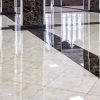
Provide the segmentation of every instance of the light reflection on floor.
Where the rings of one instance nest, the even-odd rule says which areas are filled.
[[[91,73],[89,72],[92,65],[92,70],[99,74],[99,64],[100,58],[99,60],[100,49],[99,44],[100,40],[99,33],[99,23],[94,23],[99,21],[100,18],[99,13],[79,12],[71,12],[69,13],[56,13],[52,14],[50,13],[46,13],[46,30],[20,30],[20,16],[18,15],[15,16],[16,22],[14,23],[9,17],[2,15],[0,17],[0,73],[0,99],[3,100],[100,100],[100,94],[99,90],[100,86],[100,79]],[[1,27],[7,27],[10,25],[15,25],[16,31],[9,29],[1,29]],[[88,71],[81,66],[84,65],[83,60],[84,60],[86,65],[88,64],[89,68]],[[72,56],[71,56],[70,52],[74,49]],[[49,21],[53,17],[54,21]],[[65,56],[63,52],[67,52],[68,52]],[[84,59],[80,58],[84,56]]]

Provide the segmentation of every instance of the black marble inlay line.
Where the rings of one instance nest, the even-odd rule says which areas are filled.
[[[31,26],[32,25],[28,26],[23,25],[25,26],[21,26],[21,30],[36,29],[45,29],[45,25],[33,25]],[[81,25],[93,25],[100,24],[100,22],[92,22],[88,23],[81,23]],[[50,27],[54,27],[52,26],[57,27],[61,27],[63,25],[59,24],[53,24],[55,25],[50,25]],[[15,25],[9,25],[10,29],[15,30]],[[76,27],[78,24],[79,23],[76,23]],[[73,26],[73,24],[70,25]],[[66,24],[66,26],[67,26],[67,25]]]
[[[3,27],[0,29],[5,30],[9,30],[13,28],[8,27]]]
[[[81,23],[81,25],[96,25],[96,24],[100,24],[100,22],[88,22],[88,23]],[[60,27],[60,26],[63,26],[61,24],[54,24],[54,25],[52,25],[52,26],[54,26],[54,27]],[[77,27],[78,23],[75,24]],[[70,25],[73,26],[73,24]],[[67,23],[66,26],[67,26]],[[51,26],[51,25],[50,26]]]
[[[21,27],[20,25],[21,32],[23,30],[36,29],[45,29],[45,25],[29,25],[25,26],[27,25],[22,25]],[[15,27],[17,26],[14,25],[9,25],[10,28],[14,31],[15,31]]]
[[[46,36],[44,35],[48,35],[49,41],[50,42],[52,47],[53,47],[57,50],[64,54],[64,55],[68,57],[76,63],[83,67],[87,70],[91,72],[93,74],[98,77],[100,77],[99,62],[99,56],[96,55],[78,46],[74,44],[70,44],[66,39],[66,41],[62,41],[62,38],[52,33],[46,33],[46,31],[44,30],[29,30],[31,33],[35,35],[42,40],[47,43],[46,40]]]
[[[1,12],[0,15],[15,15],[17,13],[15,12],[9,13],[3,12]]]

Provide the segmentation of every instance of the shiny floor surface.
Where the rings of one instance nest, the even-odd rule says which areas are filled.
[[[54,8],[51,12],[55,12],[54,14],[49,12],[45,13],[45,17],[46,29],[41,29],[35,30],[37,29],[21,30],[20,28],[20,24],[21,18],[19,14],[14,16],[10,15],[9,16],[3,15],[0,16],[0,100],[100,100],[100,43],[100,13],[86,12],[68,8],[64,9],[59,8],[56,12]],[[15,25],[15,31],[9,26]]]

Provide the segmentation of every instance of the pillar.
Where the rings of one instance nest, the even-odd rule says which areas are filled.
[[[46,6],[50,6],[51,2],[51,0],[45,0],[46,4]]]
[[[23,25],[26,26],[32,26],[37,25],[35,26],[43,25],[43,0],[24,0],[23,5]]]
[[[89,0],[84,0],[84,10],[89,10]]]
[[[90,11],[99,11],[99,0],[90,0]]]
[[[97,12],[98,10],[99,12],[99,0],[84,0],[84,10]]]
[[[2,13],[14,13],[14,0],[2,0]]]
[[[61,0],[54,0],[54,5],[57,6],[61,6]]]

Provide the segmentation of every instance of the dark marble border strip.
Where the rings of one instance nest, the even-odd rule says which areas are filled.
[[[23,30],[36,29],[45,29],[47,27],[44,25],[33,25],[31,26],[22,26],[20,27],[22,31]],[[88,23],[81,23],[81,25],[95,25],[100,24],[100,22],[92,22]],[[50,27],[54,27],[52,26],[57,27],[61,27],[63,25],[59,24],[53,24],[55,25],[50,25]],[[13,25],[9,25],[9,29],[15,30],[15,26]],[[75,24],[78,25],[78,23]],[[70,25],[73,26],[73,24]],[[67,25],[66,24],[66,26],[67,26]]]
[[[92,22],[88,23],[81,23],[81,25],[95,25],[100,24],[100,22]],[[58,27],[63,26],[60,24],[55,24],[51,26]],[[79,23],[74,24],[77,26],[78,24]],[[70,25],[73,26],[73,24]],[[67,24],[66,25],[67,27]]]
[[[100,22],[92,22],[88,23],[83,23],[80,25],[91,25],[100,24]]]
[[[89,71],[93,74],[98,77],[100,77],[99,62],[99,58],[100,60],[99,56],[96,55],[78,46],[74,44],[70,44],[66,39],[66,41],[62,41],[62,38],[52,33],[46,33],[46,31],[44,30],[29,30],[30,32],[42,40],[47,43],[46,41],[46,37],[45,35],[47,34],[49,39],[50,45],[55,48],[55,49],[59,51],[66,56],[72,60],[76,63],[83,67],[84,68]]]
[[[2,27],[2,30],[8,30],[12,28],[9,27]]]
[[[45,29],[45,25],[25,25],[21,26],[22,31],[24,29]]]
[[[7,13],[3,12],[1,12],[0,15],[15,15],[17,13],[15,12]]]
[[[10,27],[1,27],[1,30],[14,30]]]
[[[45,25],[31,25],[27,26],[23,25],[24,26],[20,26],[21,30],[25,30],[32,29],[45,29]],[[15,26],[13,25],[9,25],[9,27],[14,30],[15,30]]]

